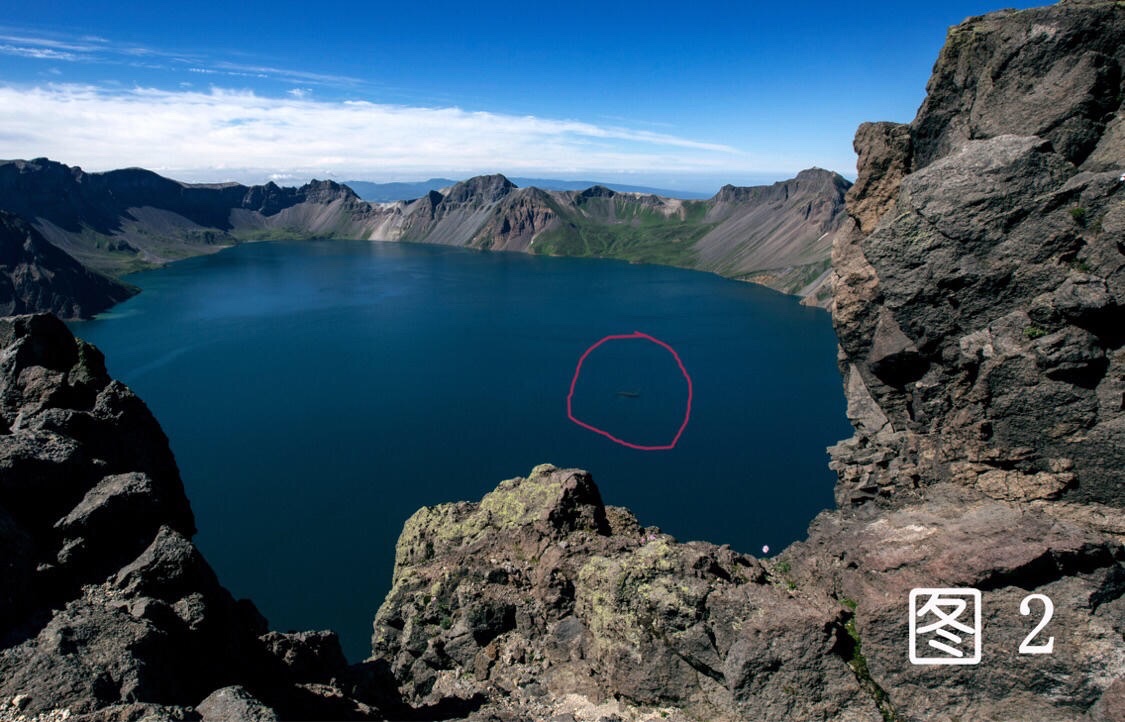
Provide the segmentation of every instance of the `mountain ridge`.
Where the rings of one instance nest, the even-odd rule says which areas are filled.
[[[384,202],[407,201],[418,199],[431,191],[440,191],[455,184],[458,180],[447,178],[431,178],[425,181],[409,182],[377,182],[357,180],[343,181],[343,184],[355,190],[362,199],[371,202]],[[670,189],[602,181],[574,181],[558,179],[510,176],[510,181],[521,187],[536,187],[546,190],[564,191],[569,190],[582,190],[599,185],[609,187],[619,192],[636,192],[672,198],[702,200],[711,196],[707,193],[695,191],[679,191]]]
[[[375,204],[363,201],[349,187],[330,181],[313,181],[295,189],[268,183],[262,186],[182,183],[139,168],[91,174],[47,159],[0,162],[0,207],[27,219],[46,239],[82,263],[104,274],[120,275],[247,241],[296,238],[332,237],[445,244],[487,250],[607,257],[707,270],[804,296],[822,305],[827,295],[810,296],[827,265],[828,237],[842,223],[846,179],[814,168],[795,179],[768,186],[785,192],[722,191],[709,200],[679,200],[597,186],[580,191],[553,191],[517,186],[503,175],[474,177],[408,202]],[[806,195],[807,204],[830,212],[811,217],[790,192]],[[816,185],[799,180],[813,177],[832,179]]]

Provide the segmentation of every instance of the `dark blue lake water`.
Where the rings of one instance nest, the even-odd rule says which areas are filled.
[[[367,656],[373,615],[390,585],[395,541],[405,519],[422,505],[478,499],[503,479],[526,474],[539,462],[585,468],[593,474],[607,503],[631,507],[643,524],[658,526],[682,540],[704,539],[756,554],[767,543],[775,552],[802,535],[814,514],[831,505],[834,475],[827,469],[825,447],[849,435],[829,315],[764,289],[698,272],[609,261],[470,252],[448,248],[344,241],[249,244],[130,277],[144,292],[98,320],[72,325],[76,333],[104,350],[111,374],[127,383],[149,404],[171,440],[198,523],[197,543],[235,596],[251,596],[276,629],[334,628],[352,659]],[[567,394],[574,380],[574,418],[640,447],[669,445],[686,416],[687,380],[669,350],[642,337],[607,341],[588,354],[575,380],[577,362],[599,339],[640,331],[664,342],[678,355],[693,384],[690,420],[671,451],[629,449],[568,419]]]

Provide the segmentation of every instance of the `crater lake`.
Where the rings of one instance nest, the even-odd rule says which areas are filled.
[[[144,292],[92,321],[71,324],[75,333],[103,350],[111,374],[133,388],[155,414],[170,439],[198,525],[197,544],[236,597],[251,597],[276,630],[334,628],[352,661],[368,656],[372,619],[390,585],[396,539],[405,520],[422,505],[478,500],[500,482],[545,463],[590,470],[607,503],[629,507],[640,520],[684,540],[703,539],[761,556],[763,544],[775,553],[802,536],[815,513],[832,505],[834,480],[824,447],[850,436],[829,314],[767,289],[701,272],[614,261],[466,251],[444,247],[334,240],[246,244],[126,278]]]

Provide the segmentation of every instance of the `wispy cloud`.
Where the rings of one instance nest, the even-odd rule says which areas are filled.
[[[21,45],[0,44],[0,54],[29,58],[51,60],[74,61],[78,60],[80,56],[72,52],[57,50],[52,48]]]
[[[91,52],[101,49],[107,41],[94,36],[84,36],[76,39],[53,37],[37,34],[6,31],[0,31],[0,42],[7,43],[21,47],[44,48],[82,53]]]
[[[731,147],[662,133],[571,120],[509,115],[449,107],[412,107],[357,101],[318,101],[295,94],[277,99],[245,91],[136,88],[124,91],[81,85],[49,85],[31,88],[0,86],[0,155],[11,157],[47,156],[95,170],[140,165],[188,178],[217,180],[235,170],[249,169],[300,176],[503,170],[508,171],[619,172],[649,170],[715,173],[761,166],[762,161]]]
[[[343,88],[356,88],[365,84],[364,80],[350,76],[319,73],[255,63],[241,63],[197,53],[187,53],[133,44],[116,42],[96,36],[69,37],[0,28],[0,54],[25,58],[79,63],[121,65],[170,71],[200,73],[239,78],[267,79],[282,82],[310,84]]]
[[[309,72],[268,66],[218,61],[213,64],[212,69],[234,75],[248,75],[256,77],[265,77],[300,82],[337,86],[356,86],[365,83],[362,79],[341,75],[335,75]]]

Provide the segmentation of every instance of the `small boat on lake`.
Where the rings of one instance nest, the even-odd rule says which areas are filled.
[[[620,397],[631,398],[638,398],[640,395],[640,393],[635,391],[617,391],[616,395]]]

